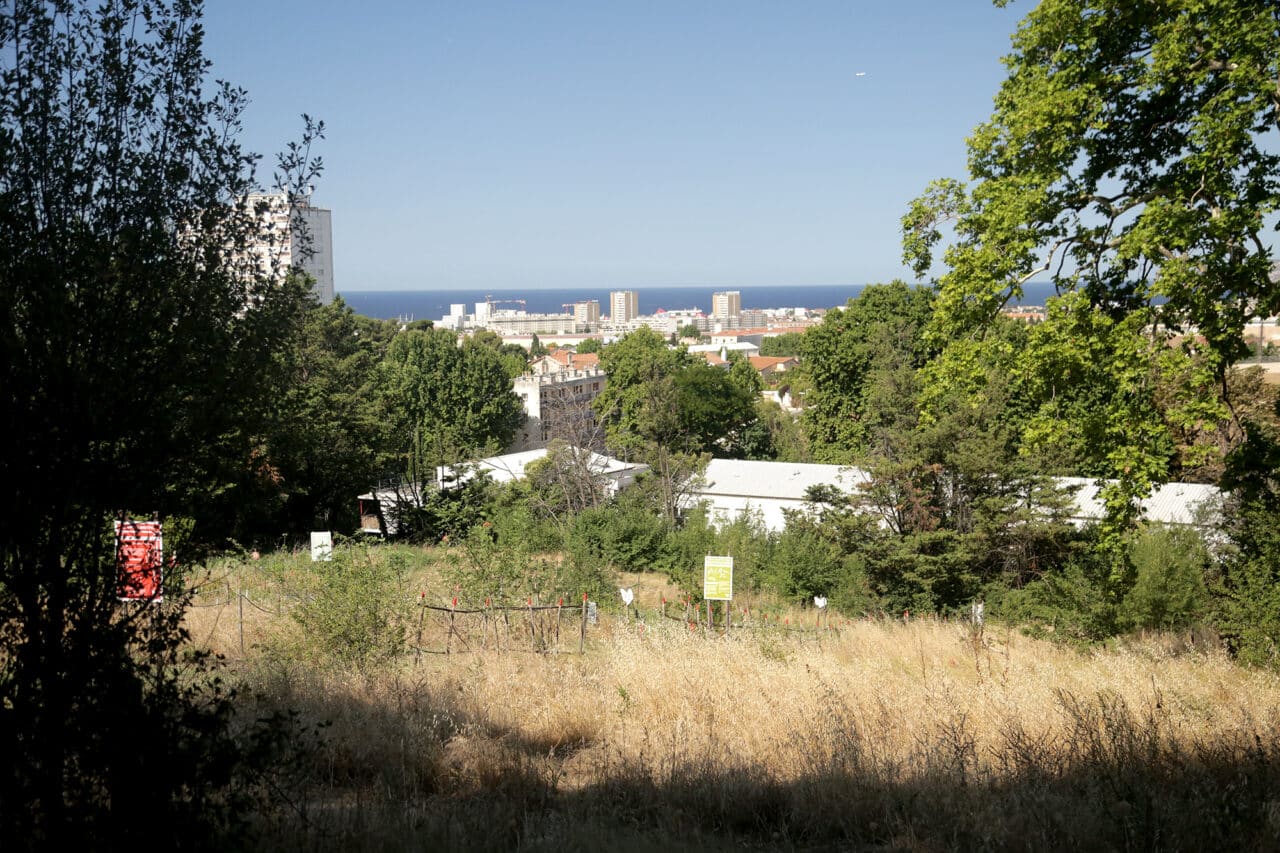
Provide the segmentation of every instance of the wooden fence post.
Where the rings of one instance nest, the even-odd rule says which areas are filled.
[[[561,618],[563,606],[563,597],[560,597],[557,604],[555,630],[555,651],[559,653]]]
[[[426,611],[425,599],[426,595],[425,591],[422,591],[420,601],[420,616],[417,628],[417,636],[415,656],[415,667],[420,661],[422,646],[422,641],[423,627]]]
[[[455,614],[457,603],[457,598],[453,597],[449,617],[449,632],[446,639],[446,654],[450,656],[452,638],[455,632]]]

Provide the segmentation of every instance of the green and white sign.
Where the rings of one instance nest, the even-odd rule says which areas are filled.
[[[733,599],[733,556],[705,556],[704,561],[703,599],[708,600],[722,600],[727,601]]]

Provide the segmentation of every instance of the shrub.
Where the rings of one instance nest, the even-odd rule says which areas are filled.
[[[290,612],[303,631],[303,648],[326,659],[359,669],[365,669],[393,658],[404,650],[404,640],[411,602],[406,583],[407,560],[401,552],[376,550],[366,546],[345,545],[335,548],[332,561],[315,563],[304,601]]]
[[[1207,549],[1199,536],[1192,530],[1157,527],[1143,532],[1132,545],[1130,552],[1136,575],[1135,584],[1122,601],[1119,617],[1121,627],[1132,629],[1175,629],[1188,627],[1204,615],[1208,604],[1204,576],[1209,560]]]

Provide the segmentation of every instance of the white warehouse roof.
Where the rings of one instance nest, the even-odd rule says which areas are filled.
[[[836,465],[725,459],[711,459],[704,475],[705,484],[698,492],[705,496],[718,495],[803,501],[809,488],[820,485],[836,485],[846,492],[854,492],[859,484],[869,480],[867,473],[860,469]]]
[[[713,459],[707,467],[703,484],[690,497],[690,503],[706,502],[711,518],[718,521],[729,521],[745,513],[758,514],[767,529],[780,530],[785,527],[784,509],[803,510],[807,490],[816,485],[834,485],[849,494],[856,493],[861,484],[870,482],[870,473],[860,468],[825,464]],[[1211,522],[1203,515],[1216,509],[1221,497],[1221,491],[1210,484],[1168,483],[1156,489],[1150,497],[1141,502],[1143,516],[1149,521],[1172,524],[1201,525]],[[1051,478],[1057,486],[1074,490],[1068,514],[1076,523],[1088,523],[1105,517],[1105,506],[1098,497],[1098,481],[1091,478],[1064,478]]]

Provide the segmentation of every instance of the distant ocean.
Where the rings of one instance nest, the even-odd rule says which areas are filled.
[[[466,304],[466,313],[473,313],[476,303],[491,299],[499,309],[523,309],[530,313],[562,313],[566,304],[589,300],[599,300],[602,314],[608,314],[610,288],[566,288],[562,289],[478,289],[391,291],[338,291],[341,298],[359,314],[379,319],[411,318],[417,320],[437,320],[449,313],[451,303]],[[651,315],[660,310],[698,309],[710,314],[712,293],[737,289],[741,294],[741,304],[744,309],[791,308],[822,309],[845,306],[848,300],[857,296],[865,284],[811,285],[690,287],[626,287],[637,292],[640,314]],[[1041,305],[1052,292],[1052,284],[1032,283],[1027,285],[1023,303]]]

